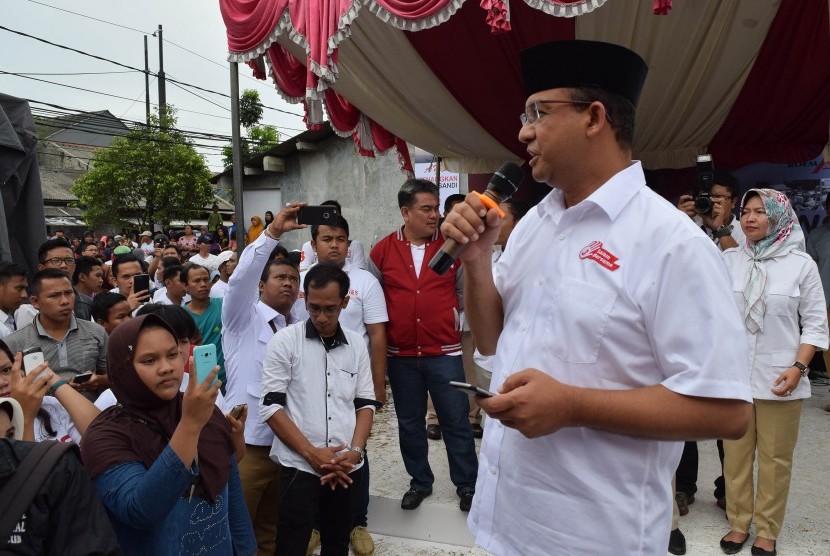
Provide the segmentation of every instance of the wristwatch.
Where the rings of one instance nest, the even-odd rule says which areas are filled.
[[[362,463],[364,461],[366,452],[364,448],[356,447],[352,447],[348,450],[350,451],[358,453],[358,454],[360,458],[358,462],[358,463]]]
[[[718,239],[727,236],[731,235],[733,229],[733,225],[722,225],[712,231],[713,238]]]
[[[56,381],[53,385],[48,388],[47,393],[50,396],[54,397],[56,394],[57,389],[64,385],[68,384],[68,381],[64,379],[59,379],[61,380]]]
[[[809,368],[805,365],[799,362],[800,361],[796,361],[791,365],[794,367],[798,368],[800,371],[802,377],[806,377],[807,376],[809,372]]]

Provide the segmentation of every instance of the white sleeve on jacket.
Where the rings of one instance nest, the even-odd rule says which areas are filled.
[[[284,409],[285,403],[271,403],[266,406],[266,397],[270,394],[279,394],[286,395],[288,386],[291,380],[292,361],[295,360],[298,347],[294,345],[294,337],[296,333],[293,326],[279,330],[269,342],[267,346],[262,371],[260,404],[259,405],[259,420],[265,424],[279,409]]]
[[[242,331],[256,315],[255,307],[258,301],[258,286],[262,272],[273,249],[278,245],[280,241],[269,238],[263,232],[256,240],[245,248],[240,258],[237,266],[228,283],[228,288],[222,310],[222,327],[231,331]]]
[[[349,245],[350,257],[350,261],[353,266],[361,269],[366,270],[367,264],[365,252],[363,245],[359,240],[352,240]]]
[[[821,350],[828,350],[828,333],[827,306],[821,281],[815,261],[807,260],[800,277],[800,293],[798,311],[802,328],[800,343],[812,345]]]

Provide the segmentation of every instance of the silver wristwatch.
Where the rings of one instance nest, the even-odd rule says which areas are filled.
[[[357,452],[360,457],[358,463],[362,463],[364,461],[366,452],[364,448],[358,447],[352,447],[348,450],[354,452]]]

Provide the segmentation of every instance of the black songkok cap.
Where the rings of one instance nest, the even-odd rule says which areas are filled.
[[[602,89],[626,98],[636,107],[649,67],[638,54],[624,47],[614,44],[595,41],[579,40],[549,42],[526,49],[521,52],[521,68],[526,97],[547,89],[589,87]]]

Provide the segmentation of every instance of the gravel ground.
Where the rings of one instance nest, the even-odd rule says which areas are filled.
[[[813,386],[813,398],[805,401],[799,439],[794,460],[793,478],[785,523],[779,540],[778,552],[782,555],[830,556],[830,491],[827,471],[830,460],[830,414],[823,409],[830,401],[828,386]],[[714,480],[720,471],[715,441],[699,442],[699,466],[698,493],[688,515],[681,517],[680,527],[686,537],[689,555],[720,555],[718,541],[729,530],[724,512],[717,508],[712,492]],[[390,403],[376,418],[369,444],[372,477],[371,494],[399,500],[408,487],[408,478],[399,453],[394,404],[390,394]],[[374,535],[376,543],[375,555],[454,556],[468,554],[470,548],[387,536]],[[443,441],[430,441],[430,460],[436,479],[433,495],[424,502],[423,510],[429,505],[456,506],[458,500],[449,476]],[[750,554],[748,542],[742,553]]]

